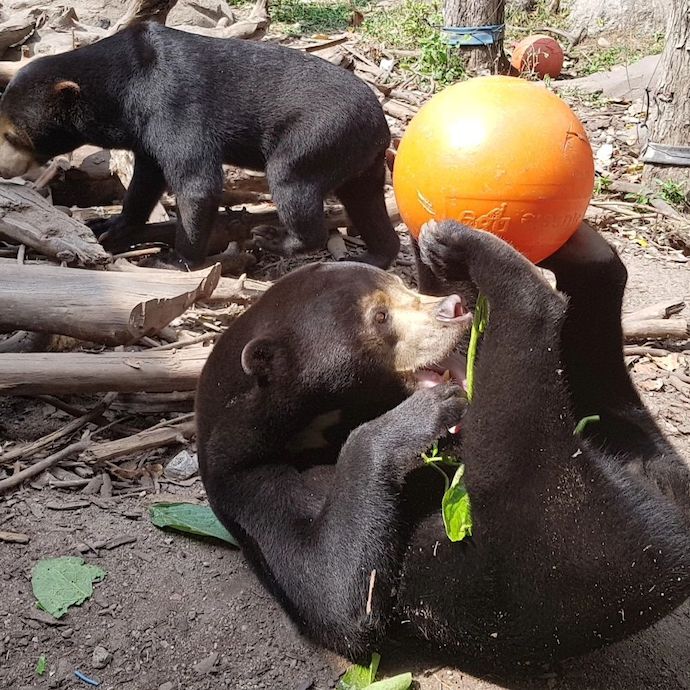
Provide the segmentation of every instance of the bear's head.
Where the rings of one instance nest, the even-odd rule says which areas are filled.
[[[81,92],[80,86],[75,82],[55,74],[48,57],[35,60],[24,67],[13,78],[0,99],[0,176],[7,178],[24,175],[35,166],[44,163],[56,155],[70,151],[83,143],[83,138],[77,133]]]
[[[234,405],[257,405],[262,410],[281,410],[281,415],[316,410],[375,406],[368,411],[377,415],[399,402],[424,380],[440,376],[440,367],[453,370],[445,361],[468,333],[472,317],[459,296],[427,297],[408,289],[398,277],[363,263],[343,262],[332,264],[312,264],[292,272],[269,289],[261,299],[234,322],[215,346],[202,374],[197,401],[205,409],[222,410]]]

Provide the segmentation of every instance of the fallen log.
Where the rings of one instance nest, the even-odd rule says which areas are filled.
[[[58,260],[70,263],[78,262],[85,265],[105,264],[111,259],[89,228],[56,209],[37,192],[28,186],[9,182],[0,182],[0,235],[12,241],[26,245],[40,253]]]
[[[91,445],[84,450],[79,459],[89,463],[110,461],[118,457],[154,448],[183,443],[195,433],[195,426],[194,421],[176,425],[172,425],[153,429],[148,429],[134,435],[123,438]]]
[[[250,304],[260,298],[271,285],[271,283],[263,281],[259,281],[242,277],[237,279],[222,277],[219,281],[217,286],[209,299],[205,300],[207,304],[222,303]]]
[[[685,306],[685,302],[679,298],[678,299],[662,301],[636,310],[628,313],[623,313],[622,317],[623,321],[642,321],[652,319],[667,319],[672,315],[682,312]]]
[[[210,297],[220,278],[220,266],[193,272],[182,272],[152,269],[134,274],[64,268],[48,264],[18,264],[8,259],[0,259],[0,331],[26,330],[67,335],[82,340],[110,345],[130,344],[147,335],[155,334],[181,314],[197,300]]]
[[[120,19],[114,23],[108,32],[108,36],[116,33],[128,25],[146,20],[152,20],[165,24],[167,16],[178,0],[131,0],[128,4],[126,11]]]
[[[77,353],[40,353],[0,355],[0,394],[19,395],[89,393],[109,391],[124,392],[137,392],[141,391],[162,392],[194,390],[202,368],[210,352],[211,347],[190,347],[169,351],[104,352],[99,354]]]
[[[688,322],[684,319],[675,318],[673,319],[647,319],[639,321],[625,320],[622,322],[625,340],[650,340],[671,338],[680,340],[688,338],[689,334],[688,327]]]
[[[0,340],[0,353],[22,353],[43,351],[48,350],[52,342],[52,334],[40,333],[35,333],[31,331],[19,331],[4,339]]]
[[[11,47],[19,45],[32,35],[36,28],[36,18],[27,13],[18,13],[0,24],[0,57]]]
[[[247,17],[238,21],[231,25],[212,28],[185,25],[181,25],[176,28],[200,35],[222,38],[253,39],[259,39],[264,36],[270,23],[270,18],[268,10],[268,0],[256,0],[255,4]]]

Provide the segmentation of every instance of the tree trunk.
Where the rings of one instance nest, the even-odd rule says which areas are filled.
[[[477,27],[491,25],[503,24],[505,19],[505,0],[445,0],[443,13],[445,27]],[[462,48],[469,53],[469,69],[476,74],[503,72],[508,64],[503,51],[503,40],[501,39],[491,45]]]
[[[656,115],[650,124],[649,141],[664,147],[688,147],[690,143],[690,6],[686,0],[669,0],[671,6],[666,35],[666,43],[658,68],[661,76],[657,88],[652,96],[656,111]],[[655,190],[654,180],[672,180],[679,183],[685,183],[685,192],[690,191],[690,166],[680,167],[676,165],[660,164],[659,150],[652,146],[644,153],[645,166],[642,181]],[[690,163],[690,151],[686,150],[683,157]]]

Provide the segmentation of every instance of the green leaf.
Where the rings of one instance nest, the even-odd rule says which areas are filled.
[[[107,573],[100,568],[89,564],[85,564],[83,559],[78,557],[60,557],[40,560],[32,569],[32,589],[40,607],[55,618],[60,618],[65,614],[69,607],[81,604],[93,595],[93,583],[102,580]]]
[[[472,534],[472,515],[470,499],[463,480],[464,470],[463,464],[457,470],[451,482],[442,499],[442,515],[447,536],[452,542],[460,541]]]
[[[476,356],[480,337],[484,332],[488,324],[489,314],[489,303],[484,295],[479,294],[476,301],[470,338],[470,342],[468,347],[466,371],[466,393],[468,402],[471,402],[474,395],[474,372]]]
[[[412,676],[410,672],[406,673],[400,674],[391,678],[379,681],[367,686],[366,690],[409,690],[412,682]]]
[[[591,415],[582,418],[577,424],[574,430],[573,435],[580,435],[584,430],[588,424],[600,422],[600,415]]]
[[[45,673],[47,666],[47,660],[45,655],[41,655],[38,660],[36,665],[35,672],[37,675],[41,676]]]
[[[209,506],[199,505],[188,503],[157,503],[150,506],[149,511],[152,523],[158,527],[171,529],[195,535],[212,537],[226,542],[238,548],[238,543],[235,539],[221,524]]]
[[[357,665],[352,665],[339,680],[336,690],[364,690],[370,687],[374,680],[377,672],[380,661],[380,655],[374,651],[369,667]]]

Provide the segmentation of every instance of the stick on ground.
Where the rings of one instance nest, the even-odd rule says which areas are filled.
[[[36,476],[56,463],[82,451],[90,444],[90,441],[79,441],[68,446],[48,457],[3,480],[0,480],[0,493],[9,489],[17,486],[27,479]]]

